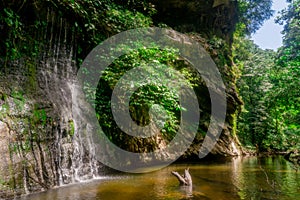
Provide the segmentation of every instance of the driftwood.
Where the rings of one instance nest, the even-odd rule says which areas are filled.
[[[180,183],[180,185],[191,186],[192,186],[192,180],[191,176],[189,172],[189,168],[187,169],[185,169],[184,173],[185,174],[181,176],[178,172],[172,171],[171,173],[177,178]]]

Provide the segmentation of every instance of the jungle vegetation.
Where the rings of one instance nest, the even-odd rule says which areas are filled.
[[[257,146],[260,151],[280,151],[295,150],[300,148],[300,114],[299,110],[300,102],[299,82],[300,72],[300,8],[300,0],[288,1],[288,7],[280,12],[276,20],[277,23],[284,25],[283,36],[283,46],[276,51],[272,50],[262,50],[247,37],[247,34],[243,34],[241,30],[237,29],[235,37],[234,54],[235,63],[240,67],[240,77],[238,83],[239,92],[243,99],[244,103],[243,110],[240,115],[237,128],[239,137],[244,146],[251,147]]]
[[[235,76],[238,76],[237,87],[244,104],[237,120],[236,134],[244,147],[251,148],[258,146],[260,151],[284,151],[295,148],[300,148],[300,94],[299,89],[300,63],[300,0],[288,0],[289,4],[288,8],[282,11],[276,22],[284,25],[283,46],[276,51],[261,49],[249,39],[249,35],[259,29],[265,20],[269,19],[274,13],[271,9],[272,0],[237,0],[238,6],[238,23],[235,28],[234,41],[230,49],[233,53],[233,60],[238,69]],[[29,5],[40,8],[46,5],[56,9],[58,14],[68,19],[72,18],[70,27],[76,34],[76,60],[79,66],[89,51],[98,44],[107,38],[113,35],[129,29],[154,26],[165,27],[168,26],[154,19],[157,11],[151,0],[136,1],[132,0],[123,1],[119,0],[72,0],[22,1],[8,1],[2,0],[0,4],[0,38],[6,38],[0,40],[0,56],[2,60],[1,73],[5,73],[7,67],[9,63],[22,57],[29,62],[38,57],[41,46],[45,41],[37,34],[47,26],[47,13],[43,12],[37,13],[32,12]],[[162,51],[154,45],[153,48],[136,51],[122,57],[114,63],[115,68],[110,68],[106,71],[102,81],[106,82],[106,89],[98,88],[99,93],[96,98],[97,110],[102,113],[99,120],[107,130],[114,126],[108,108],[107,99],[101,97],[109,87],[113,87],[117,78],[132,67],[154,60],[162,64],[167,64],[178,70],[178,56],[176,56],[176,49],[168,49]],[[165,136],[170,139],[178,127],[178,112],[181,108],[177,105],[177,96],[168,90],[166,96],[161,96],[162,91],[166,92],[166,88],[150,86],[141,89],[138,94],[150,97],[143,102],[136,101],[131,104],[138,107],[141,103],[147,104],[159,99],[163,101],[170,117],[164,128]],[[206,39],[211,48],[222,47],[222,39],[216,39],[217,35]],[[184,73],[191,83],[195,83],[190,70]],[[120,140],[112,134],[114,127],[109,133],[112,140]],[[146,119],[140,123],[147,123]],[[37,37],[32,37],[35,33]]]

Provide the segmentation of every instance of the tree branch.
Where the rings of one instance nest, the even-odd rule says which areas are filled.
[[[184,185],[191,186],[192,184],[192,180],[191,176],[189,172],[189,167],[187,170],[186,168],[183,176],[181,176],[178,172],[172,171],[171,173],[177,178],[180,183],[180,185]]]

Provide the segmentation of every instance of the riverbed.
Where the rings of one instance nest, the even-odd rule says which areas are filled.
[[[220,200],[257,199],[262,199],[295,200],[300,198],[300,172],[295,170],[292,164],[286,161],[281,157],[264,157],[260,158],[254,157],[238,157],[223,161],[214,161],[184,164],[174,164],[160,170],[154,172],[142,174],[117,174],[100,177],[92,181],[84,182],[61,187],[44,192],[23,197],[22,200],[107,200],[122,200],[126,199],[133,200],[184,199],[199,199],[203,200],[207,199]],[[177,171],[182,174],[185,168],[189,168],[193,181],[193,187],[186,187],[180,186],[176,178],[171,175],[171,171]]]

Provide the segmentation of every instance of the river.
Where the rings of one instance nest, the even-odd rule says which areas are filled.
[[[239,157],[221,162],[208,162],[184,164],[175,164],[160,170],[154,172],[142,174],[119,174],[102,177],[96,180],[61,187],[44,192],[23,197],[22,200],[99,200],[123,200],[128,199],[132,200],[185,199],[199,199],[203,200],[207,199],[220,200],[257,199],[264,199],[293,200],[300,199],[300,172],[295,170],[291,164],[287,162],[281,157],[265,157],[261,158],[253,157]],[[193,187],[187,187],[180,186],[176,178],[171,175],[171,171],[177,171],[181,173],[189,166],[193,181]]]

